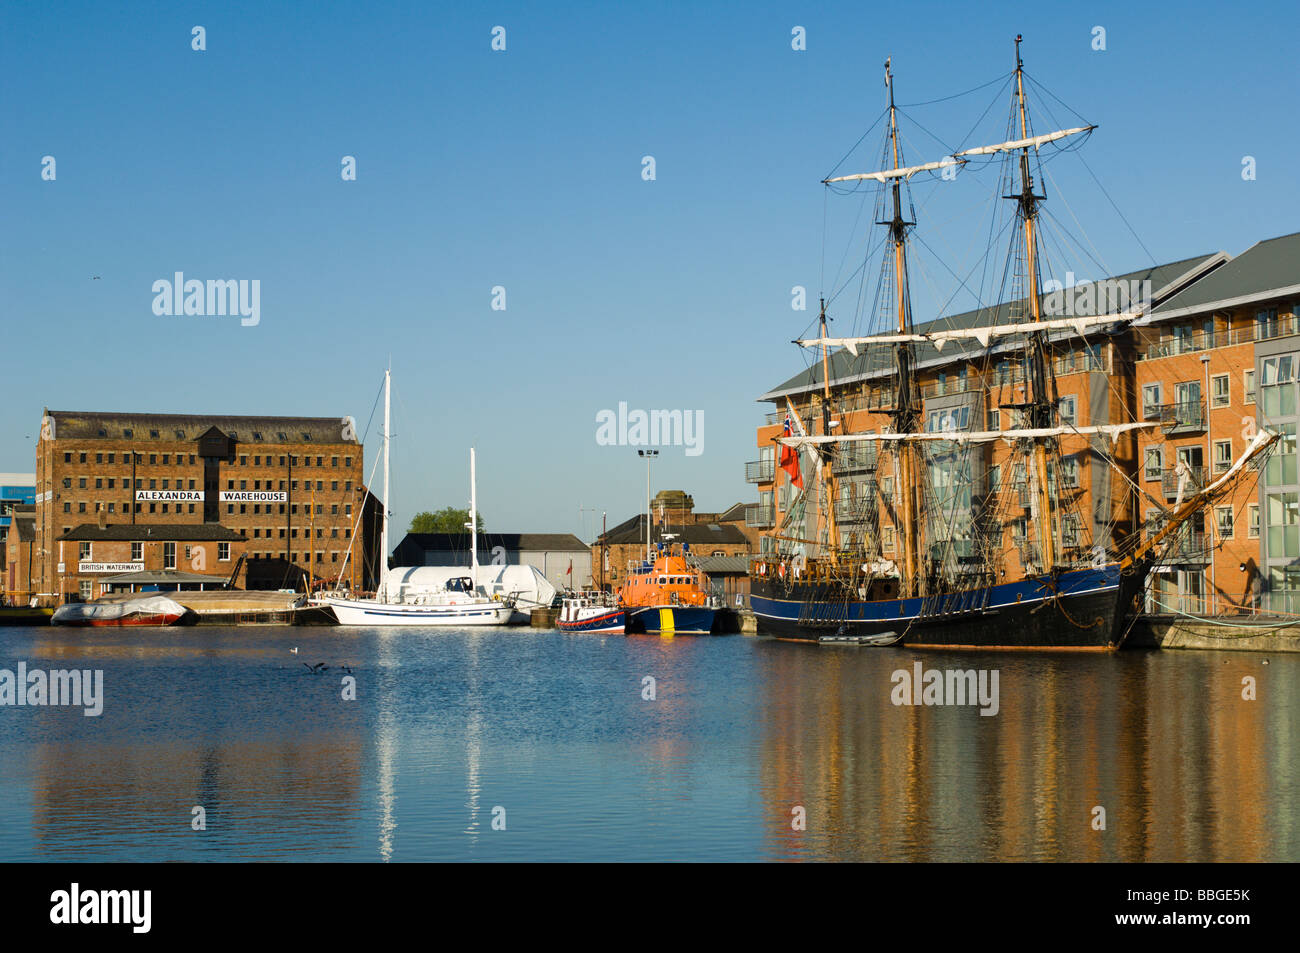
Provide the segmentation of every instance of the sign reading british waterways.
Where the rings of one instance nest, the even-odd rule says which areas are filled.
[[[219,498],[221,502],[268,503],[281,503],[287,501],[287,492],[283,491],[221,491]]]
[[[155,502],[178,501],[200,502],[204,501],[204,492],[193,490],[136,490],[135,497],[136,502]]]
[[[96,562],[80,561],[78,565],[78,573],[117,573],[138,572],[143,571],[145,567],[143,562],[123,562],[119,563],[105,562]]]

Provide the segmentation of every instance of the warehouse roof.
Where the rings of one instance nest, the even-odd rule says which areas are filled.
[[[1188,315],[1232,307],[1289,295],[1300,295],[1300,232],[1259,242],[1213,272],[1162,303],[1137,324],[1147,324]]]
[[[61,411],[46,410],[46,416],[54,420],[56,438],[91,439],[185,441],[196,440],[213,426],[242,444],[260,443],[277,444],[291,443],[360,444],[351,418],[335,417],[249,416]]]
[[[141,524],[113,524],[102,527],[92,523],[78,525],[58,539],[68,541],[178,541],[191,542],[214,541],[232,541],[245,539],[240,533],[218,524],[211,523]]]
[[[586,551],[589,547],[573,534],[566,533],[478,533],[480,549],[500,546],[511,551]],[[452,551],[470,551],[470,533],[455,534],[443,533],[408,533],[400,543],[399,548],[412,546],[427,550]]]
[[[665,528],[660,524],[655,524],[654,534],[657,540],[665,534],[675,534],[674,542],[686,542],[692,546],[714,544],[746,544],[747,540],[743,533],[733,524],[701,523],[697,524],[670,524]],[[605,541],[608,546],[644,541],[645,525],[645,516],[641,513],[606,531]]]
[[[699,559],[701,569],[707,574],[716,575],[739,574],[748,574],[749,568],[749,556],[704,556]]]

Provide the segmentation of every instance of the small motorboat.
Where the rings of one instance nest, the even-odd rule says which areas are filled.
[[[184,620],[188,612],[187,608],[174,600],[160,595],[152,595],[120,600],[67,604],[56,609],[50,620],[51,625],[108,627],[113,626],[159,626],[174,625]]]
[[[556,622],[558,629],[568,632],[611,634],[625,634],[625,611],[610,594],[595,592],[584,592],[563,599],[560,614]]]

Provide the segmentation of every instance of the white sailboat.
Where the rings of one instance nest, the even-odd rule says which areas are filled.
[[[380,581],[375,599],[350,598],[337,594],[320,597],[319,603],[330,607],[341,625],[372,626],[433,626],[454,627],[504,625],[509,619],[513,608],[509,602],[485,597],[478,590],[476,482],[474,449],[470,450],[471,500],[469,523],[472,537],[470,574],[449,578],[441,590],[422,593],[404,598],[402,586],[393,586],[388,564],[389,542],[389,456],[391,371],[386,371],[383,446],[384,467]]]

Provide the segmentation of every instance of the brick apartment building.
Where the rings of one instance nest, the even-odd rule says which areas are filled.
[[[1152,307],[1132,325],[1085,335],[1057,334],[1051,342],[1061,421],[1079,426],[1146,420],[1158,424],[1109,442],[1104,436],[1072,444],[1056,479],[1063,556],[1079,560],[1088,544],[1112,547],[1136,530],[1150,533],[1174,502],[1226,471],[1257,426],[1265,425],[1285,436],[1264,466],[1241,479],[1230,497],[1182,533],[1152,575],[1149,610],[1218,614],[1252,607],[1285,611],[1300,607],[1300,480],[1296,473],[1297,365],[1300,361],[1300,233],[1258,243],[1235,258],[1221,252],[1118,276],[1107,282],[1149,282]],[[929,454],[929,478],[945,486],[942,502],[930,501],[928,516],[943,529],[958,558],[973,552],[979,532],[1002,533],[1003,571],[1040,571],[1025,474],[1004,441]],[[1011,345],[976,348],[971,344],[936,349],[921,343],[914,352],[926,431],[996,429],[1015,426],[1025,391],[1025,366]],[[838,487],[833,516],[844,546],[856,548],[873,539],[887,558],[896,553],[894,456],[867,443],[835,450],[831,463]],[[759,501],[747,507],[745,523],[763,533],[781,525],[795,497],[787,475],[774,463],[788,399],[811,432],[819,434],[823,396],[821,362],[758,398],[776,405],[757,432],[758,460],[746,464],[746,479],[758,489]],[[894,368],[877,353],[839,351],[830,356],[832,413],[844,432],[882,432],[892,424]],[[918,331],[1007,323],[1017,309],[1007,303],[917,326]],[[812,503],[805,530],[821,519]],[[775,540],[763,536],[760,550],[775,550]],[[990,530],[987,515],[996,508],[999,525]]]
[[[374,536],[365,532],[376,520],[379,506],[363,485],[363,450],[348,419],[69,412],[46,410],[37,447],[32,589],[43,603],[94,597],[124,583],[116,578],[132,572],[168,572],[197,575],[251,589],[303,588],[319,580],[340,578],[352,589],[372,589],[377,565]]]

